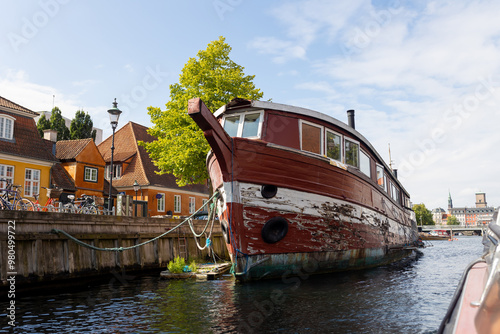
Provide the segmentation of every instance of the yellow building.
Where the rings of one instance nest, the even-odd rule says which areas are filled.
[[[39,202],[43,205],[47,199],[46,194],[41,187],[50,187],[51,168],[57,161],[54,155],[50,152],[38,132],[36,126],[34,119],[38,114],[22,106],[0,96],[0,184],[1,188],[5,188],[7,182],[16,185],[22,186],[22,196],[34,201],[34,195],[40,194]]]

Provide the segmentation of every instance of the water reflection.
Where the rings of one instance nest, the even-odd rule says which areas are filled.
[[[434,247],[425,249],[423,257],[369,270],[309,277],[305,274],[299,278],[243,284],[238,284],[231,279],[201,282],[160,280],[157,275],[138,279],[125,276],[77,291],[20,297],[16,300],[18,325],[14,332],[19,333],[71,332],[94,333],[315,333],[435,333],[447,308],[462,272],[466,265],[482,253],[481,238],[459,238],[458,242],[439,241]],[[0,333],[11,333],[11,327],[1,327]],[[6,304],[2,303],[2,310],[6,310]]]

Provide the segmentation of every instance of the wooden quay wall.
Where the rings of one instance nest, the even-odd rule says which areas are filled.
[[[8,211],[0,211],[0,287],[6,287],[9,283],[8,279],[14,272],[16,285],[93,277],[109,274],[113,272],[138,271],[167,268],[168,262],[177,256],[194,259],[206,259],[209,254],[207,250],[200,251],[187,223],[178,229],[151,243],[135,248],[118,252],[93,250],[78,244],[64,235],[52,233],[53,229],[61,230],[86,243],[101,248],[110,248],[134,246],[151,239],[169,230],[179,224],[181,220],[161,218],[138,218],[130,217],[41,212]],[[214,224],[211,241],[213,251],[220,257],[228,259],[229,257],[220,226],[217,220]],[[195,230],[198,234],[202,232],[206,222],[194,220]],[[205,246],[206,240],[202,238],[198,240],[200,246]]]

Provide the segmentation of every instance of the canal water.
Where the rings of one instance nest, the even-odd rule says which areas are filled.
[[[111,280],[69,292],[56,290],[16,297],[16,319],[17,327],[13,328],[7,325],[5,309],[7,304],[2,301],[0,333],[356,333],[435,333],[446,310],[465,267],[482,254],[481,237],[459,237],[457,241],[432,241],[433,246],[422,250],[422,254],[413,259],[369,270],[309,277],[305,273],[300,277],[246,284],[238,284],[229,278],[215,281],[163,281],[156,275],[136,278],[118,273]]]

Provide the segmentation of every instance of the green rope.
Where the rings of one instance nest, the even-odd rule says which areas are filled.
[[[190,216],[173,228],[166,232],[165,232],[158,236],[145,242],[132,246],[127,247],[107,248],[102,248],[91,245],[84,242],[72,236],[66,232],[58,229],[52,229],[51,232],[57,234],[64,234],[67,238],[84,247],[99,251],[109,251],[120,252],[126,250],[134,249],[147,244],[156,240],[172,232],[190,220],[213,200],[220,194],[216,191],[209,200]]]

